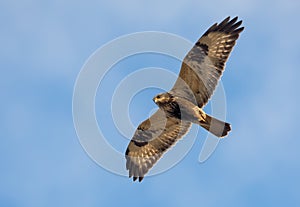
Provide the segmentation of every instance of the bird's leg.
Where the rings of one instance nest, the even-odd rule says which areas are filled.
[[[206,117],[207,117],[205,112],[200,108],[198,106],[198,112],[199,110],[198,114],[199,112],[198,121],[201,122],[205,122],[206,121]]]

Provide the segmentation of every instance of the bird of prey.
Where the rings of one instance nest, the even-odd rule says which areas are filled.
[[[129,177],[133,177],[133,181],[137,180],[142,181],[145,175],[169,148],[173,145],[188,132],[192,123],[198,124],[219,138],[226,136],[231,129],[230,124],[212,117],[204,112],[202,109],[206,104],[212,95],[224,70],[226,62],[238,38],[244,27],[240,27],[243,21],[237,21],[238,17],[231,19],[228,17],[218,24],[216,23],[209,28],[195,44],[185,57],[182,64],[179,76],[172,89],[168,92],[156,95],[152,100],[157,104],[159,108],[151,117],[140,124],[134,134],[128,146],[125,154],[126,162],[126,169],[129,170]]]

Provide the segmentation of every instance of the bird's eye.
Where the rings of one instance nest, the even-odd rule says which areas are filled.
[[[160,99],[160,95],[159,96],[158,94],[157,99]]]

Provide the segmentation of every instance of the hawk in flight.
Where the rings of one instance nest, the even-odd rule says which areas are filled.
[[[243,21],[237,21],[238,17],[231,19],[228,17],[220,23],[212,25],[195,44],[185,57],[182,64],[179,76],[172,89],[168,92],[156,95],[152,100],[157,104],[159,108],[151,117],[140,124],[134,134],[128,146],[125,154],[126,160],[126,169],[129,170],[129,177],[133,177],[133,181],[137,180],[142,181],[145,175],[168,149],[187,133],[192,123],[198,124],[219,138],[226,136],[231,129],[230,124],[217,119],[205,113],[202,109],[206,104],[212,95],[224,70],[226,62],[238,38],[244,27],[240,27]]]

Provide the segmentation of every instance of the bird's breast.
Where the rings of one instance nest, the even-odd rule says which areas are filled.
[[[179,104],[176,102],[170,102],[172,103],[168,103],[164,105],[164,108],[163,108],[167,115],[167,116],[171,117],[175,117],[176,118],[181,119],[181,112]]]

